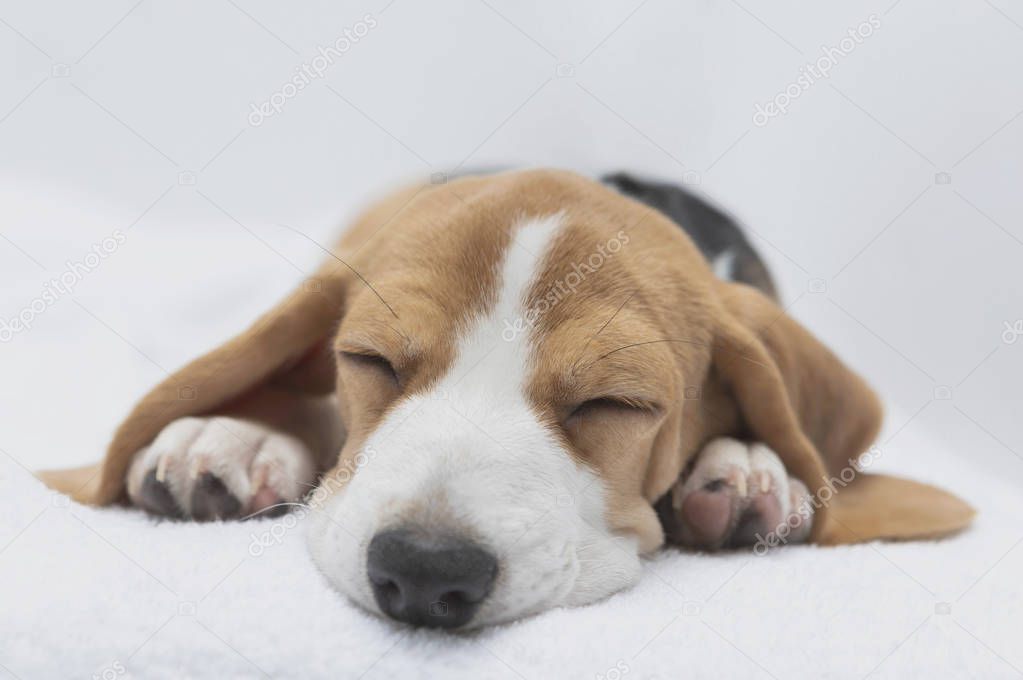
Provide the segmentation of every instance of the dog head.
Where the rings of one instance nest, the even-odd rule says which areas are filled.
[[[337,360],[336,391],[349,436],[334,473],[339,482],[314,514],[308,540],[317,563],[334,585],[364,606],[415,623],[450,626],[504,621],[554,606],[591,602],[634,582],[640,572],[639,555],[662,545],[663,533],[652,504],[678,476],[688,454],[716,428],[733,429],[738,418],[712,373],[716,344],[743,362],[763,371],[770,358],[751,356],[745,339],[724,336],[713,276],[683,232],[658,214],[592,182],[569,174],[539,171],[459,181],[412,198],[379,236],[347,263],[367,280],[345,286],[344,313],[331,343]],[[816,459],[797,443],[789,449],[816,465]],[[348,244],[364,239],[357,227]],[[330,473],[321,488],[331,489]]]
[[[333,586],[366,608],[409,622],[446,627],[484,625],[558,606],[592,602],[633,583],[641,572],[639,558],[665,542],[654,505],[678,479],[689,459],[710,439],[730,434],[767,443],[812,493],[827,485],[827,473],[863,451],[875,435],[880,416],[877,400],[864,383],[772,302],[751,288],[718,280],[684,232],[664,216],[595,182],[567,172],[538,170],[464,179],[434,187],[413,187],[378,203],[359,219],[318,274],[241,336],[174,375],[149,394],[120,428],[96,481],[78,488],[77,498],[106,504],[120,498],[130,456],[175,417],[208,412],[260,385],[320,394],[334,391],[348,436],[335,464],[313,494],[308,539],[314,559]],[[963,519],[929,515],[925,493],[901,524],[878,518],[906,496],[899,485],[856,495],[845,516],[837,505],[818,509],[812,538],[824,542],[935,535],[963,526]],[[204,385],[192,401],[179,400],[181,386]]]

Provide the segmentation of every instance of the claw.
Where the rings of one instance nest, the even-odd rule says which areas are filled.
[[[205,460],[200,457],[196,457],[191,462],[188,473],[191,480],[196,480],[205,468]]]
[[[733,468],[730,472],[728,478],[729,482],[736,488],[738,496],[743,498],[747,496],[747,482],[746,477],[741,470],[737,468]]]
[[[267,468],[262,466],[256,466],[250,477],[250,484],[252,489],[260,489],[266,486],[267,476],[268,478]]]
[[[155,473],[155,479],[162,484],[166,482],[166,473],[169,460],[169,456],[161,456],[158,461]]]

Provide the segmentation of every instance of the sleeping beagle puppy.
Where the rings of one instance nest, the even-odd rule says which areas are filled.
[[[811,541],[820,544],[945,536],[968,526],[974,511],[961,500],[932,486],[864,472],[858,461],[878,432],[882,409],[870,388],[778,306],[769,274],[733,220],[680,189],[615,174],[599,182],[565,171],[529,170],[459,178],[449,182],[404,188],[377,202],[355,221],[320,270],[243,333],[181,369],[147,394],[119,428],[101,465],[39,474],[47,484],[83,502],[103,505],[127,501],[156,515],[203,520],[243,517],[306,501],[310,553],[330,584],[366,609],[415,625],[467,628],[510,620],[557,606],[590,603],[633,584],[640,572],[640,557],[669,543],[707,550]]]

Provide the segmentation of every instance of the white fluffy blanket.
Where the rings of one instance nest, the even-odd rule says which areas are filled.
[[[133,510],[83,508],[47,491],[9,458],[0,458],[0,591],[0,664],[12,677],[333,677],[556,678],[801,677],[1010,677],[1023,665],[1018,640],[1023,601],[1018,583],[1023,550],[1015,551],[1023,503],[1013,490],[925,438],[902,435],[887,453],[895,468],[946,485],[973,501],[981,511],[975,528],[954,539],[937,543],[875,544],[841,548],[787,547],[761,557],[745,553],[702,555],[668,550],[648,561],[640,585],[599,604],[555,612],[467,636],[405,630],[361,612],[329,589],[306,555],[302,524],[286,519],[203,525],[153,521]]]

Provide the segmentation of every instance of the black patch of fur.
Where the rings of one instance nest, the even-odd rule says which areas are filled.
[[[602,177],[601,181],[613,187],[623,194],[654,208],[678,224],[691,238],[710,263],[727,251],[732,253],[730,279],[751,285],[759,289],[773,299],[778,299],[776,286],[762,259],[746,238],[741,227],[736,220],[701,198],[676,185],[639,179],[627,173],[616,173]]]

